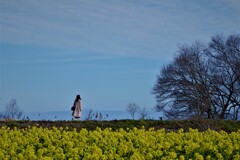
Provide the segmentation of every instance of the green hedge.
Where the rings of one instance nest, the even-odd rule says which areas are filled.
[[[116,130],[120,128],[127,129],[127,128],[131,129],[135,127],[140,128],[144,126],[147,130],[149,128],[153,128],[157,130],[165,127],[166,131],[176,131],[181,128],[183,128],[185,132],[186,130],[187,132],[189,128],[197,129],[200,131],[204,131],[208,129],[208,128],[214,130],[218,131],[223,130],[229,133],[230,132],[237,131],[240,127],[240,121],[220,120],[213,120],[197,119],[193,120],[183,120],[173,121],[163,120],[165,121],[157,120],[123,120],[101,121],[16,121],[12,120],[0,121],[0,127],[2,126],[6,126],[12,128],[16,127],[19,128],[25,128],[33,126],[39,126],[51,128],[54,126],[57,127],[61,127],[65,129],[67,127],[71,131],[74,127],[78,130],[82,129],[80,128],[85,128],[89,130],[93,130],[97,127],[104,129],[105,128],[111,128],[114,130]]]

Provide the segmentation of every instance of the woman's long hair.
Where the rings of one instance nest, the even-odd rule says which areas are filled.
[[[80,95],[77,95],[75,101],[76,103],[78,100],[82,100],[81,99]]]

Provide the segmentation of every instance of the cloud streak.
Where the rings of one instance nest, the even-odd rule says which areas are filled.
[[[47,0],[37,1],[28,0],[22,1],[1,1],[1,36],[0,41],[5,43],[22,44],[26,44],[49,47],[68,49],[75,49],[84,52],[89,52],[98,54],[115,55],[122,55],[160,57],[169,57],[169,53],[173,53],[176,49],[178,44],[189,43],[195,40],[208,40],[214,33],[233,33],[238,31],[240,25],[239,12],[240,4],[236,1],[206,1],[189,1],[191,2],[179,1],[171,2],[166,0],[160,1],[153,0],[111,1],[104,2],[95,0],[91,1],[84,0],[80,1]]]

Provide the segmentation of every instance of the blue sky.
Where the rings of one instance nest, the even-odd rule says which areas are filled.
[[[220,33],[225,35],[239,33],[240,23],[240,0],[193,0],[189,1],[183,0],[113,0],[109,1],[103,0],[50,0],[13,0],[9,1],[0,0],[0,107],[4,107],[9,102],[11,98],[15,98],[21,109],[26,112],[33,111],[62,111],[70,109],[76,94],[80,94],[83,99],[83,107],[95,110],[125,110],[128,103],[133,102],[150,110],[155,106],[154,96],[150,92],[156,81],[156,77],[163,65],[169,63],[177,53],[178,45],[190,44],[196,40],[206,42],[214,35]]]

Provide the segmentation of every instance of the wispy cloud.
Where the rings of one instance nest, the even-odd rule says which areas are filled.
[[[84,0],[73,0],[69,1],[59,0],[44,0],[40,1],[28,0],[21,1],[15,0],[10,1],[1,1],[0,21],[1,25],[1,35],[0,42],[4,42],[18,44],[31,44],[41,46],[69,49],[76,49],[83,52],[90,52],[100,54],[104,54],[131,55],[167,57],[176,50],[178,44],[189,43],[195,40],[206,40],[216,33],[233,33],[238,31],[240,26],[239,13],[240,4],[235,0],[227,1],[223,0],[203,1],[173,1],[164,0],[160,1],[154,0],[144,0],[102,1],[94,0],[90,1]]]
[[[22,64],[36,64],[53,63],[66,63],[83,62],[93,62],[107,60],[111,60],[116,59],[116,57],[104,56],[99,57],[95,56],[93,57],[89,57],[79,58],[81,57],[73,58],[62,58],[64,57],[56,58],[49,58],[51,57],[37,59],[29,58],[31,59],[26,59],[20,58],[12,60],[8,60],[0,61],[0,64],[5,65],[10,65],[15,64],[13,65]]]

